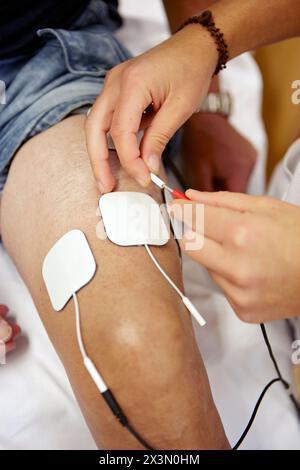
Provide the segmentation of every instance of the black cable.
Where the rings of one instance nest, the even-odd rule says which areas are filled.
[[[255,406],[250,419],[244,431],[241,436],[237,442],[232,448],[232,450],[237,450],[245,438],[249,431],[253,423],[258,411],[260,405],[265,395],[268,390],[274,383],[279,382],[282,380],[280,378],[276,378],[269,382],[263,390]]]
[[[265,326],[264,324],[259,324],[263,335],[264,341],[266,345],[272,362],[277,373],[278,377],[269,382],[263,390],[254,408],[253,412],[249,421],[245,429],[237,443],[233,446],[232,450],[237,450],[245,438],[249,431],[253,423],[257,413],[260,405],[265,395],[268,390],[273,384],[277,382],[281,382],[286,390],[289,390],[290,386],[288,382],[283,378],[276,360],[268,337]],[[163,157],[164,162],[170,169],[178,180],[178,181],[185,190],[188,188],[181,174],[171,158],[169,156],[167,152],[164,152]],[[294,395],[290,391],[289,396],[294,406],[296,411],[300,420],[300,407]]]
[[[278,376],[276,379],[274,379],[265,387],[256,404],[254,410],[248,423],[242,435],[238,441],[232,449],[233,450],[237,450],[245,438],[249,431],[252,425],[257,413],[258,409],[263,398],[269,388],[276,382],[281,382],[286,390],[288,391],[290,387],[289,383],[283,378],[277,362],[274,355],[268,336],[266,330],[265,325],[262,323],[260,326],[267,349],[270,357],[275,369]],[[298,403],[294,395],[290,391],[289,396],[294,406],[296,411],[300,420],[300,408]]]
[[[269,353],[269,355],[276,371],[279,379],[280,379],[286,389],[290,388],[289,387],[289,385],[283,378],[276,360],[266,331],[265,325],[262,323],[260,326],[263,336],[263,337]]]
[[[117,400],[114,396],[111,390],[108,389],[101,394],[110,409],[122,426],[126,428],[137,441],[147,450],[154,450],[146,441],[133,427],[129,422],[125,414],[122,409]]]
[[[271,359],[273,363],[275,369],[278,375],[278,377],[287,391],[290,389],[290,384],[284,379],[283,378],[276,360],[267,334],[266,329],[264,324],[261,324],[260,326],[263,334],[264,340],[268,350]],[[299,404],[294,395],[292,392],[289,392],[289,396],[292,403],[299,419],[300,421],[300,408]]]
[[[146,450],[156,450],[148,444],[138,433],[131,425],[128,421],[127,424],[125,426],[126,428],[135,438]]]

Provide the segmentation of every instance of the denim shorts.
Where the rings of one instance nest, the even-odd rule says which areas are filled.
[[[6,180],[10,164],[14,155],[21,145],[27,140],[57,123],[71,113],[93,104],[102,87],[107,70],[130,57],[129,53],[114,36],[113,31],[118,27],[118,22],[111,16],[106,3],[99,0],[91,0],[86,9],[71,28],[67,30],[50,28],[38,30],[37,34],[44,40],[43,45],[30,57],[20,57],[0,62],[0,83],[6,85],[1,96],[0,113],[0,193],[3,188]]]

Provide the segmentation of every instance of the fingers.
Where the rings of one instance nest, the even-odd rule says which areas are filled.
[[[186,191],[186,195],[192,200],[208,205],[222,208],[226,208],[241,212],[248,211],[252,211],[258,204],[260,198],[256,196],[252,196],[244,194],[227,192],[226,191],[214,192],[215,193],[202,192],[191,189]]]
[[[93,171],[101,192],[108,192],[113,189],[115,182],[109,164],[109,157],[106,139],[106,134],[110,132],[121,163],[128,173],[144,187],[151,183],[150,172],[159,173],[161,155],[167,143],[179,127],[190,117],[194,109],[186,105],[182,111],[181,96],[161,96],[159,104],[154,104],[152,94],[161,95],[161,84],[153,84],[150,77],[148,81],[144,70],[141,76],[140,67],[129,62],[116,67],[109,73],[102,90],[86,120],[86,129],[87,147]],[[151,122],[147,128],[141,145],[142,156],[136,135],[144,121]],[[145,112],[151,106],[151,119],[145,120]]]
[[[86,140],[87,148],[93,172],[99,189],[102,193],[111,191],[114,187],[115,181],[109,165],[109,155],[106,135],[110,127],[112,119],[114,103],[109,100],[103,92],[97,99],[86,120],[85,131],[86,129]]]
[[[121,164],[133,178],[134,178],[144,187],[150,183],[150,174],[147,166],[140,156],[140,150],[136,135],[140,128],[142,119],[145,110],[151,102],[151,97],[140,88],[136,87],[133,94],[131,87],[124,78],[125,82],[121,85],[121,91],[116,108],[113,115],[110,132],[114,142]]]
[[[228,266],[230,266],[231,261],[228,252],[224,250],[223,246],[211,239],[204,237],[204,238],[195,232],[187,231],[180,243],[182,248],[192,259],[201,264],[206,268],[215,272],[222,276],[228,277]]]
[[[176,97],[169,96],[157,112],[148,128],[146,129],[142,144],[142,157],[151,171],[156,170],[155,172],[158,172],[157,165],[161,158],[161,156],[168,142],[175,133],[184,123],[192,113],[188,109],[180,111]]]
[[[223,291],[227,299],[228,300],[237,316],[243,321],[249,323],[261,323],[262,317],[263,309],[258,307],[256,303],[256,293],[255,289],[244,288],[238,285],[230,280],[215,272],[211,271],[210,274],[212,278],[216,283]]]
[[[169,209],[172,216],[178,220],[182,221],[185,225],[193,230],[205,235],[206,238],[209,238],[219,243],[224,243],[231,231],[231,227],[234,222],[234,220],[238,218],[239,214],[235,213],[231,210],[226,208],[222,208],[206,205],[204,206],[192,201],[176,200],[169,205]]]

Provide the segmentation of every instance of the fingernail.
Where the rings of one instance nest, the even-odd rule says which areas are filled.
[[[160,158],[156,155],[150,155],[147,159],[147,165],[152,172],[156,174],[159,173],[160,167]]]
[[[97,185],[99,190],[102,194],[105,193],[105,189],[104,186],[100,180],[97,180]]]
[[[192,189],[188,189],[186,192],[186,194],[190,199],[201,202],[204,201],[205,201],[205,197],[206,197],[208,193],[204,191],[201,191]]]
[[[137,178],[137,182],[143,187],[145,187],[149,186],[150,182],[151,182],[151,178],[149,177],[145,178]]]
[[[10,325],[5,321],[2,319],[0,319],[0,341],[6,342],[7,341],[11,338],[12,334],[12,329]]]

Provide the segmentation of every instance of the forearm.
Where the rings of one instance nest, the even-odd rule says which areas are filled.
[[[166,13],[168,18],[171,31],[174,33],[187,18],[197,14],[203,10],[208,8],[212,6],[217,0],[163,0],[164,5]]]
[[[273,43],[296,36],[300,34],[300,23],[299,19],[300,11],[300,0],[259,0],[245,0],[241,2],[234,0],[220,0],[210,7],[216,24],[224,34],[227,44],[228,42],[230,58],[237,56],[244,52],[255,49],[262,46]]]
[[[196,14],[197,14],[203,10],[211,7],[217,0],[185,0],[187,1],[179,0],[163,0],[164,5],[165,9],[168,19],[171,32],[174,33],[187,18]],[[209,91],[215,93],[219,92],[219,80],[218,76],[214,76],[211,81],[211,83]],[[198,120],[200,117],[195,116],[192,118]]]
[[[264,45],[270,44],[276,42],[296,36],[300,33],[300,0],[266,0],[263,2],[260,0],[244,0],[242,3],[235,0],[199,0],[193,1],[171,0],[164,0],[164,4],[170,26],[171,31],[175,32],[182,23],[190,16],[195,15],[208,8],[212,11],[215,22],[218,28],[224,33],[225,39],[229,47],[230,58],[234,58],[244,52],[252,50]],[[217,92],[219,88],[218,77],[213,77],[209,91]],[[198,25],[192,25],[191,28],[198,28]]]
[[[209,8],[212,12],[216,25],[222,31],[229,46],[230,59],[244,52],[255,49],[261,46],[269,44],[300,35],[300,0],[251,0],[245,0],[241,1],[233,0],[199,0],[193,1],[171,0],[164,0],[165,9],[169,20],[170,27],[172,32],[176,31],[182,22],[190,16],[198,14],[205,9]],[[199,27],[193,24],[192,28]]]

